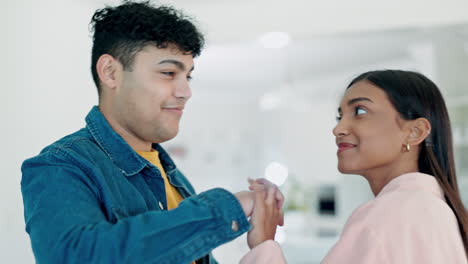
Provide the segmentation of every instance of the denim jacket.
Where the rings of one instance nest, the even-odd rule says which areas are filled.
[[[250,229],[250,225],[244,214],[240,204],[233,194],[221,188],[212,189],[197,195],[189,182],[177,168],[167,153],[157,144],[152,145],[160,154],[160,158],[169,180],[185,199],[174,210],[167,210],[164,182],[158,169],[139,155],[112,129],[96,105],[86,117],[86,127],[48,146],[38,155],[25,161],[22,166],[21,188],[23,197],[26,230],[30,237],[35,258],[37,263],[150,263],[185,264],[198,259],[197,263],[216,263],[209,252],[218,246],[234,239]]]

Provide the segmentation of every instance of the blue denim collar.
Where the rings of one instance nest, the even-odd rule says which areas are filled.
[[[94,106],[86,117],[87,128],[97,143],[104,151],[118,168],[123,172],[125,176],[131,176],[136,174],[149,164],[146,160],[136,153],[121,136],[114,131],[96,105]],[[177,168],[174,163],[165,150],[158,144],[155,143],[151,146],[160,153],[160,160],[167,174],[169,174]]]

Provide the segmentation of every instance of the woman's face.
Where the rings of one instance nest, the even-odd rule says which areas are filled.
[[[406,143],[403,128],[404,122],[389,100],[385,92],[381,89],[367,81],[359,81],[351,86],[346,92],[342,100],[338,109],[338,123],[333,130],[338,148],[338,168],[340,172],[348,174],[355,174],[364,175],[375,169],[391,169],[395,167],[402,155],[403,147]]]

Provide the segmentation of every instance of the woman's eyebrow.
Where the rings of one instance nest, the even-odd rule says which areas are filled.
[[[366,97],[359,97],[351,99],[347,102],[348,107],[349,106],[358,102],[363,101],[373,102],[372,100]],[[338,107],[338,113],[341,113],[342,112],[342,108],[340,107]]]
[[[374,102],[370,99],[366,97],[358,97],[356,98],[350,99],[347,103],[348,106],[356,103],[362,101],[368,101],[373,103]]]

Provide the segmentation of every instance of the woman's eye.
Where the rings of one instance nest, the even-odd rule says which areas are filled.
[[[361,107],[356,107],[355,110],[355,115],[359,115],[367,113],[367,110]]]
[[[336,118],[337,123],[338,122],[341,121],[342,117],[341,115],[337,115]]]
[[[187,76],[187,80],[190,81],[194,78],[191,76]]]

